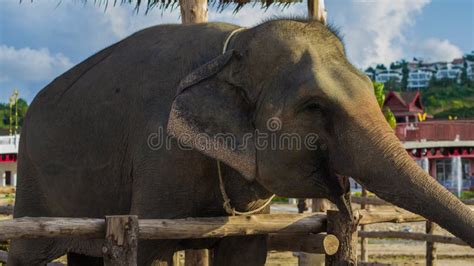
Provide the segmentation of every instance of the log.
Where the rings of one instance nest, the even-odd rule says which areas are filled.
[[[0,221],[0,240],[24,238],[37,238],[44,237],[48,238],[59,237],[73,237],[93,239],[103,239],[105,235],[105,223],[103,219],[77,218],[61,218],[25,217],[23,218],[19,218]]]
[[[0,186],[0,194],[14,194],[16,192],[16,188],[12,186]]]
[[[397,223],[416,222],[425,221],[426,219],[419,215],[406,211],[398,209],[392,210],[377,211],[373,210],[358,210],[360,217],[361,215],[360,225],[363,225],[379,223]]]
[[[0,205],[4,206],[9,205],[14,205],[14,199],[12,198],[0,198]]]
[[[163,219],[159,220],[139,220],[140,232],[140,239],[183,239],[206,238],[211,238],[231,236],[237,236],[274,233],[285,234],[312,233],[317,233],[324,232],[326,228],[326,215],[322,214],[309,213],[305,214],[265,214],[245,216],[216,217],[210,218]]]
[[[359,235],[370,238],[396,238],[410,240],[422,241],[442,243],[448,244],[465,245],[467,246],[467,244],[459,238],[447,236],[435,235],[420,233],[405,232],[393,231],[365,231],[363,232],[359,232]]]
[[[326,265],[357,265],[357,229],[359,217],[354,217],[353,221],[348,217],[340,212],[331,210],[328,210],[327,215],[327,234],[333,234],[339,239],[340,243],[339,249],[334,255],[330,256],[331,255],[326,256]],[[355,213],[355,216],[359,215]]]
[[[105,243],[102,249],[104,260],[104,266],[137,266],[137,264],[138,230],[139,232],[138,223],[138,217],[134,215],[121,215],[119,216],[106,216],[105,222],[106,224],[106,232]]]
[[[139,220],[139,239],[175,239],[208,238],[276,233],[287,234],[318,233],[326,231],[326,215],[319,213],[309,213],[305,214],[266,214],[246,216],[172,219]],[[0,221],[0,240],[23,238],[33,238],[74,237],[94,239],[103,239],[105,235],[105,223],[103,219],[26,217]]]
[[[296,234],[290,235],[270,234],[268,238],[268,250],[281,251],[303,252],[310,253],[321,254],[334,255],[338,251],[339,245],[339,241],[336,236],[329,234],[320,233],[322,234]]]
[[[375,197],[363,197],[365,196],[360,197],[354,196],[355,197],[351,197],[351,202],[354,203],[363,205],[374,205],[379,206],[388,205],[386,206],[393,205],[379,198]]]
[[[474,205],[474,199],[465,199],[467,200],[462,200],[463,203],[467,205]]]
[[[437,249],[436,244],[435,242],[426,242],[426,266],[432,266],[436,265],[436,259],[437,255],[436,253]],[[436,224],[430,221],[426,221],[426,234],[429,235],[433,235],[436,225]]]

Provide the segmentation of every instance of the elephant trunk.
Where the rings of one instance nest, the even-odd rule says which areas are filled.
[[[343,147],[344,151],[338,150],[341,154],[337,160],[343,162],[333,166],[341,174],[351,176],[372,192],[383,199],[407,210],[421,215],[430,220],[435,222],[466,242],[474,248],[474,213],[450,192],[442,186],[432,177],[417,165],[403,147],[391,129],[380,114],[376,121],[362,121],[341,136],[338,146]]]

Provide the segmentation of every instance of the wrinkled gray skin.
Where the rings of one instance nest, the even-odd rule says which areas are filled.
[[[332,32],[318,22],[279,20],[271,21],[237,34],[230,44],[228,53],[221,55],[224,40],[236,26],[222,23],[191,25],[164,25],[143,30],[93,56],[58,78],[39,93],[28,111],[20,145],[18,192],[14,216],[102,217],[112,214],[137,214],[141,218],[178,218],[194,216],[224,216],[216,168],[216,159],[223,161],[226,187],[234,207],[241,211],[255,209],[274,193],[283,196],[329,198],[348,214],[347,202],[343,196],[347,189],[343,176],[352,176],[383,199],[433,220],[473,246],[474,242],[474,216],[472,212],[415,164],[405,151],[385,121],[373,94],[370,80],[347,61],[342,43]],[[211,138],[221,132],[241,137],[247,133],[297,133],[304,136],[310,133],[318,133],[321,148],[316,150],[257,149],[253,140],[247,141],[239,151],[222,145],[217,149],[204,149],[196,142],[193,150],[179,150],[175,138],[170,149],[151,150],[147,143],[160,126],[177,138],[185,136],[191,140],[204,132]],[[175,249],[207,246],[214,248],[216,265],[264,265],[267,240],[264,236],[195,241],[144,241],[139,243],[139,265],[148,265],[155,257],[166,261]],[[13,240],[10,253],[9,265],[31,265],[43,263],[69,251],[70,265],[90,265],[101,261],[88,256],[100,256],[101,241],[55,240]],[[268,131],[267,120],[277,116],[283,127],[275,132]]]

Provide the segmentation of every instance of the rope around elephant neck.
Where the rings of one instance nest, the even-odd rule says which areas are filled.
[[[261,211],[269,205],[274,197],[276,197],[274,193],[263,205],[258,208],[257,209],[245,212],[240,212],[233,208],[230,203],[230,199],[227,194],[226,192],[221,169],[220,161],[217,160],[217,165],[219,180],[219,185],[220,191],[224,201],[223,206],[224,210],[230,215],[234,216],[237,215],[249,215],[254,214]]]
[[[229,44],[233,36],[239,32],[244,30],[247,28],[238,28],[234,30],[227,36],[227,37],[224,43],[223,47],[222,54],[226,54],[225,53],[227,50]]]
[[[256,209],[251,211],[245,212],[240,212],[236,210],[232,207],[230,203],[230,199],[226,192],[221,169],[220,161],[216,160],[217,161],[217,165],[219,181],[219,186],[222,197],[224,201],[223,206],[224,209],[228,214],[233,216],[238,215],[249,215],[254,214],[261,211],[270,204],[275,195],[273,194],[263,205]],[[224,43],[222,53],[224,55],[227,50],[228,46],[233,36],[239,32],[245,30],[245,28],[237,28],[230,33],[227,37]]]

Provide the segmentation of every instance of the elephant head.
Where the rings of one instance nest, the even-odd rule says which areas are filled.
[[[346,58],[343,44],[338,36],[331,29],[316,21],[274,20],[245,31],[234,37],[227,52],[197,69],[182,80],[171,110],[167,132],[201,152],[226,164],[238,171],[250,182],[258,182],[270,191],[282,196],[301,197],[327,197],[341,207],[342,197],[348,188],[344,176],[351,176],[382,199],[432,220],[474,247],[474,213],[420,168],[409,156],[386,121],[376,101],[370,79],[350,64]],[[299,138],[300,146],[295,142]]]

